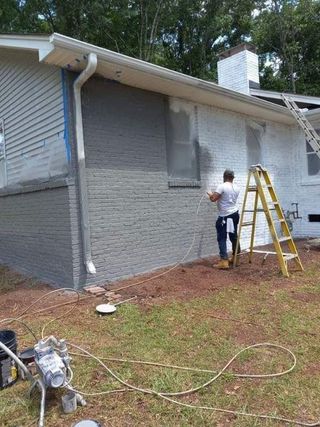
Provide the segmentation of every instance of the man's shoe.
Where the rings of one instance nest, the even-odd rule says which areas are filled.
[[[214,265],[214,268],[221,269],[229,269],[229,261],[227,260],[221,259],[218,263]]]

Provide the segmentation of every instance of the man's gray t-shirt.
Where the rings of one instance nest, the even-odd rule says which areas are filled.
[[[224,217],[232,214],[238,211],[237,201],[240,191],[237,185],[230,182],[225,182],[217,186],[215,192],[221,195],[221,196],[217,202],[218,212],[218,216]]]

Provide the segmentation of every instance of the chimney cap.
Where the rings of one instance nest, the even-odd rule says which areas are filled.
[[[256,46],[251,43],[245,42],[242,43],[234,47],[228,49],[218,54],[219,61],[220,60],[225,59],[234,55],[244,50],[247,50],[256,54],[257,50]]]

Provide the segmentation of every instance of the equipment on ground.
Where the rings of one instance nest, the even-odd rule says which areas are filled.
[[[6,333],[6,344],[4,343],[5,339],[0,340],[0,350],[1,354],[5,355],[11,365],[18,366],[23,373],[24,377],[28,379],[31,383],[31,387],[29,393],[29,397],[37,386],[41,393],[41,397],[40,414],[38,426],[44,427],[44,419],[46,392],[46,388],[70,388],[70,382],[73,376],[70,364],[71,359],[69,356],[65,339],[57,340],[54,336],[50,336],[39,341],[34,347],[34,361],[38,375],[36,376],[32,375],[28,369],[15,353],[16,347],[15,335],[13,331],[1,331]],[[75,394],[76,403],[73,402],[73,406],[78,402],[83,406],[87,403],[79,393]],[[12,334],[7,333],[12,332]]]
[[[288,266],[288,261],[293,260],[299,270],[303,271],[303,267],[293,240],[287,223],[284,214],[267,170],[260,165],[252,165],[249,170],[242,211],[240,220],[238,236],[236,247],[237,254],[240,242],[241,234],[243,227],[251,226],[250,248],[246,251],[249,252],[249,261],[251,264],[253,252],[267,254],[276,255],[283,275],[289,277]],[[263,251],[253,249],[257,218],[257,212],[263,212],[264,211],[275,249],[275,252]],[[253,209],[248,209],[247,204],[249,191],[255,193],[254,204]],[[281,244],[287,244],[289,252],[284,252]],[[245,218],[247,213],[253,213],[253,217],[249,219]],[[239,254],[233,259],[233,266],[235,266],[239,256]],[[281,238],[278,234],[276,224],[280,226]],[[260,199],[262,208],[258,207]],[[255,184],[251,183],[252,178],[254,178]],[[275,212],[275,217],[272,216]]]
[[[17,363],[10,357],[4,349],[0,347],[0,390],[10,386],[14,384],[18,378]],[[10,330],[0,330],[0,342],[11,350],[16,355],[17,349],[16,335],[14,331]]]
[[[42,379],[45,386],[51,388],[57,388],[61,387],[67,383],[67,372],[70,367],[70,359],[66,345],[65,340],[57,340],[55,337],[51,336],[49,338],[41,340],[34,346],[35,354],[35,361],[38,373]]]
[[[96,310],[100,315],[113,314],[117,309],[117,307],[115,305],[111,304],[100,304],[96,306]]]
[[[320,159],[320,137],[303,113],[299,108],[293,99],[289,95],[281,93],[281,96],[285,104],[292,114],[301,128],[302,128],[305,134],[307,142],[308,142],[315,153]]]

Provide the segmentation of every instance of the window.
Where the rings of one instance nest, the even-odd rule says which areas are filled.
[[[167,105],[166,114],[167,151],[167,165],[169,186],[200,186],[199,144],[198,141],[197,116],[197,108],[190,104],[177,100],[170,99]]]
[[[6,159],[5,142],[4,121],[3,119],[0,119],[0,188],[2,188],[6,186]]]
[[[261,148],[262,137],[265,130],[265,125],[254,121],[247,121],[246,126],[246,137],[247,153],[247,157],[248,167],[258,164],[262,164],[262,146]]]
[[[306,141],[307,164],[308,175],[311,176],[320,176],[320,159],[313,149],[309,142]],[[315,129],[318,134],[320,133],[320,129]]]

